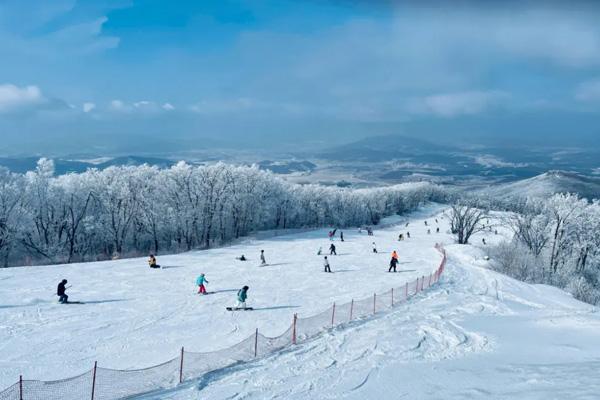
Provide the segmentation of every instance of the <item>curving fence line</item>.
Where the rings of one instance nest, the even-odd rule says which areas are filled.
[[[332,328],[391,309],[438,282],[445,269],[446,255],[444,248],[436,243],[436,249],[442,254],[442,260],[438,268],[428,276],[424,276],[404,285],[370,297],[341,304],[333,303],[329,309],[313,316],[302,318],[294,314],[290,327],[278,337],[266,337],[257,330],[252,335],[233,346],[216,351],[202,353],[186,351],[183,347],[178,356],[158,365],[138,370],[120,370],[98,367],[96,362],[91,370],[77,376],[55,381],[21,380],[0,393],[0,400],[80,400],[84,399],[99,400],[114,400],[168,388],[172,388],[185,381],[200,378],[203,374],[243,362],[248,362],[273,353],[286,347],[311,339]]]

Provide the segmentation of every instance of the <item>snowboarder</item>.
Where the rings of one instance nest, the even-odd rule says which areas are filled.
[[[241,256],[237,258],[237,259],[241,261],[245,261],[247,260],[245,256],[242,254]]]
[[[331,271],[329,262],[327,256],[325,256],[324,259],[324,272],[329,273],[333,272]]]
[[[319,246],[317,254],[318,255],[320,256],[322,253],[322,246]]]
[[[160,265],[158,265],[155,256],[152,254],[150,254],[148,261],[150,268],[160,268]]]
[[[206,280],[204,272],[203,274],[202,272],[197,278],[196,280],[196,284],[198,287],[198,294],[207,294],[206,289],[204,283],[210,283]]]
[[[373,253],[377,253],[377,250],[375,242],[373,242],[372,245],[372,251]]]
[[[410,232],[407,232],[406,235],[409,240],[411,236],[410,237]]]
[[[390,262],[390,266],[388,272],[392,272],[392,268],[393,270],[393,272],[397,272],[396,270],[398,262],[398,256],[396,251],[393,251]]]
[[[266,265],[266,259],[264,254],[264,250],[261,250],[260,258],[261,260],[261,265]]]
[[[343,243],[344,239],[343,231],[340,231],[340,239]]]
[[[337,255],[336,250],[336,248],[334,244],[332,243],[329,248],[330,252],[330,255]]]
[[[66,295],[66,287],[67,281],[68,280],[64,279],[58,284],[57,289],[57,296],[59,296],[59,303],[64,304],[68,303],[68,295]]]
[[[402,241],[404,240],[404,236],[401,232],[401,234],[399,234],[398,241]]]
[[[249,288],[248,286],[245,286],[237,292],[237,303],[235,308],[242,309],[246,309],[247,307],[246,306],[247,292]]]

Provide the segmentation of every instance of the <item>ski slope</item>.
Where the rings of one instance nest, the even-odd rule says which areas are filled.
[[[401,222],[402,228],[375,229],[374,237],[354,229],[344,231],[345,241],[334,240],[338,255],[329,257],[333,274],[323,274],[323,257],[315,255],[320,246],[325,253],[330,244],[326,228],[275,237],[263,234],[228,247],[169,256],[158,255],[158,262],[164,269],[149,269],[145,258],[69,265],[0,269],[0,389],[16,382],[21,373],[25,379],[52,380],[74,376],[90,369],[95,360],[105,368],[134,369],[155,365],[178,355],[181,347],[198,352],[214,351],[238,343],[258,329],[266,336],[279,335],[289,327],[293,314],[309,316],[327,309],[334,301],[340,303],[367,297],[430,273],[438,267],[440,256],[433,246],[446,235],[427,235],[422,218],[440,212],[442,206],[432,205],[410,216],[389,218],[385,223]],[[234,304],[237,290],[244,285],[250,286],[248,304],[256,311],[231,313],[224,308]],[[56,286],[64,277],[72,287],[66,291],[70,301],[81,301],[85,304],[57,304]],[[202,272],[206,274],[210,296],[196,295],[195,278]],[[390,253],[396,249],[400,255],[399,274],[387,273]],[[412,239],[402,242],[397,241],[398,233],[410,228]],[[259,258],[261,248],[265,250],[268,265],[261,268]],[[378,246],[379,254],[372,254],[372,241]],[[236,260],[242,253],[250,260],[244,262]],[[406,220],[411,220],[409,228],[404,227]]]

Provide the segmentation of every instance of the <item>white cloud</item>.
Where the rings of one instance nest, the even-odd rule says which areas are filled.
[[[90,112],[94,109],[96,108],[96,104],[91,102],[85,102],[82,107],[83,111],[86,113]]]
[[[451,117],[461,115],[471,115],[480,113],[488,109],[493,106],[500,104],[504,99],[508,97],[506,93],[498,91],[467,91],[465,92],[460,92],[437,94],[424,97],[425,98],[414,99],[410,102],[408,108],[410,112],[417,114],[433,114],[445,117]]]
[[[485,167],[489,168],[498,167],[503,168],[501,167],[520,168],[526,167],[529,165],[526,163],[517,163],[507,162],[497,157],[492,155],[485,154],[483,155],[473,156],[474,162]]]
[[[591,81],[585,82],[579,85],[575,93],[575,98],[580,101],[596,101],[600,100],[600,79],[596,79]]]
[[[42,94],[40,89],[36,86],[29,86],[21,87],[11,84],[2,84],[0,87],[0,112],[8,112],[33,107],[46,102],[47,101]]]
[[[131,106],[130,106],[126,104],[121,100],[115,99],[116,100],[112,100],[109,104],[109,109],[113,111],[120,112],[127,112],[131,111]]]
[[[171,104],[167,102],[162,105],[162,107],[164,110],[171,111],[175,109],[175,107]]]

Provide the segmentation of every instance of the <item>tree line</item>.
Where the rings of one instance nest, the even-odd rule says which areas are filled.
[[[358,189],[292,184],[270,172],[251,167],[220,163],[195,167],[181,161],[167,170],[148,165],[111,167],[103,170],[91,169],[85,172],[55,175],[53,160],[40,159],[35,170],[21,175],[0,168],[0,254],[2,266],[81,262],[133,256],[155,252],[177,252],[219,245],[259,230],[318,227],[327,226],[341,227],[377,224],[383,217],[413,210],[426,201],[444,201],[445,192],[440,187],[427,183],[416,183],[369,189]]]

